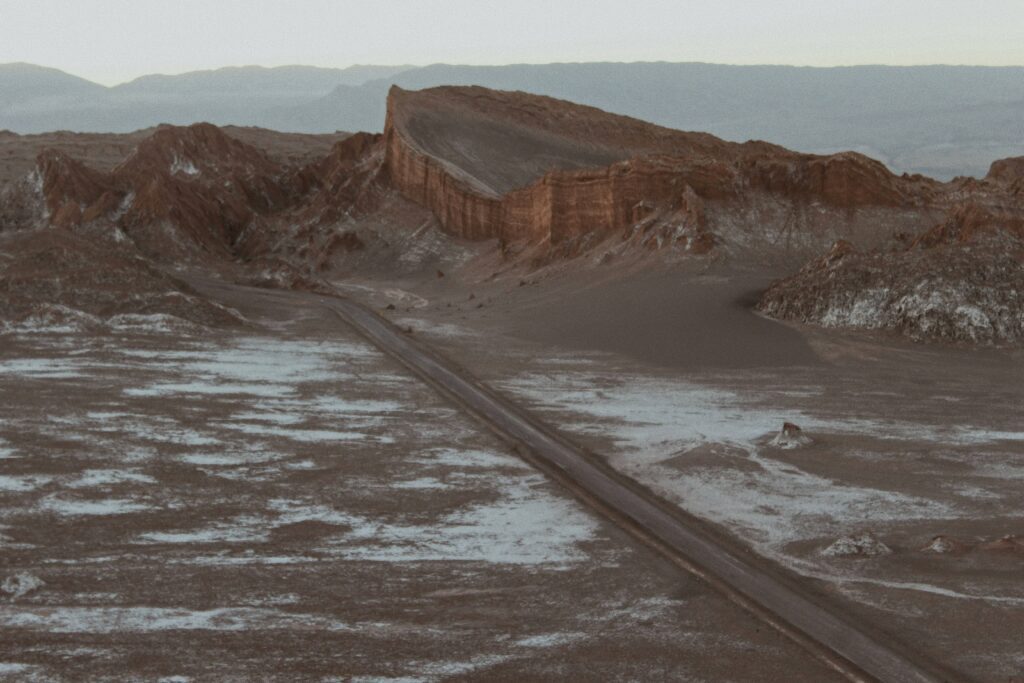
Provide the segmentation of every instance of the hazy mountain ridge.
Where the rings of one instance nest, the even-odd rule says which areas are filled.
[[[389,76],[411,67],[400,66],[358,65],[343,69],[297,66],[268,68],[252,66],[234,67],[175,75],[147,75],[117,86],[107,87],[48,68],[20,64],[0,65],[0,127],[25,134],[62,130],[85,132],[130,132],[164,123],[185,124],[206,121],[222,125],[258,125],[267,119],[265,112],[300,103],[315,101],[340,85],[358,85],[370,80]],[[327,129],[322,126],[310,126],[299,132]],[[21,84],[31,82],[31,89]]]
[[[730,140],[762,139],[803,151],[824,153],[852,149],[880,159],[895,170],[921,173],[945,179],[957,175],[983,176],[993,159],[1024,154],[1024,68],[940,66],[910,67],[869,66],[830,68],[771,66],[733,66],[693,63],[584,63],[498,66],[354,67],[338,71],[308,67],[234,68],[172,76],[149,76],[112,88],[67,87],[52,77],[50,94],[21,98],[0,97],[0,127],[22,132],[67,129],[90,131],[129,131],[163,122],[178,124],[208,121],[221,125],[253,125],[293,132],[328,132],[338,130],[383,130],[385,94],[392,84],[408,89],[472,84],[506,90],[519,90],[567,99],[679,129],[706,131]],[[5,67],[0,66],[0,92],[7,93]]]

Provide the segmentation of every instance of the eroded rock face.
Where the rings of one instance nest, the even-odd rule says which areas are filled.
[[[385,135],[358,134],[342,140],[318,159],[271,156],[209,124],[158,128],[121,163],[101,172],[58,152],[43,152],[31,175],[0,189],[0,231],[49,226],[113,243],[125,240],[154,262],[244,265],[259,280],[309,288],[322,273],[364,263],[376,268],[433,270],[448,248],[458,262],[459,239],[497,240],[501,259],[518,259],[529,268],[601,247],[608,263],[627,250],[674,252],[794,266],[839,241],[833,250],[772,287],[759,306],[769,315],[828,326],[898,331],[914,338],[1003,344],[1021,339],[1021,266],[1024,238],[1024,185],[1018,160],[997,161],[987,180],[961,179],[945,184],[917,176],[895,176],[879,163],[856,153],[819,156],[795,153],[764,142],[732,143],[704,134],[675,131],[546,97],[473,88],[438,88],[419,92],[391,91]]]
[[[750,241],[728,236],[735,222],[726,214],[746,213],[747,226],[756,221],[765,233],[797,229],[821,243],[817,222],[856,225],[858,208],[898,211],[884,221],[889,237],[901,231],[919,231],[927,225],[911,212],[935,202],[940,184],[921,177],[896,177],[878,162],[854,153],[820,156],[797,154],[767,143],[731,143],[707,135],[674,131],[549,98],[471,88],[439,88],[411,93],[396,88],[390,93],[385,137],[387,170],[392,183],[409,198],[431,209],[446,230],[464,239],[545,242],[558,250],[565,243],[620,234],[650,248],[671,245],[693,253],[707,253],[715,244]],[[878,244],[878,230],[854,229],[865,244]],[[491,169],[505,165],[519,170],[499,175]]]
[[[207,124],[197,124],[186,128],[164,127],[140,144],[134,153],[112,172],[112,179],[121,190],[123,203],[118,220],[128,233],[140,235],[140,247],[152,255],[181,252],[195,246],[208,253],[226,256],[241,232],[256,216],[268,214],[287,205],[292,195],[286,169],[271,161],[260,151],[230,137],[218,128]],[[163,230],[152,230],[152,226],[165,226]]]
[[[180,263],[198,259],[224,260],[265,257],[281,237],[282,226],[306,226],[311,231],[356,212],[373,210],[383,154],[379,136],[360,134],[339,141],[328,155],[300,168],[285,166],[212,125],[198,124],[187,127],[164,126],[142,141],[128,157],[109,172],[96,171],[62,153],[50,149],[39,154],[36,170],[21,182],[5,188],[0,209],[0,231],[48,226],[128,238],[147,256],[161,262]],[[358,248],[359,236],[338,237],[326,230],[321,244],[310,235],[300,235],[316,251]],[[311,254],[310,262],[323,262],[325,255]]]
[[[773,284],[760,300],[759,309],[770,316],[828,327],[894,331],[919,341],[942,341],[992,345],[1013,344],[1024,342],[1024,233],[1017,215],[998,214],[973,205],[955,207],[944,222],[917,237],[908,248],[887,252],[858,252],[848,243],[837,243],[825,256],[808,264],[797,274]]]
[[[735,171],[719,159],[735,160],[747,146],[724,142],[711,136],[670,130],[545,97],[472,88],[443,88],[411,93],[396,88],[391,91],[385,136],[386,164],[391,181],[409,198],[430,208],[448,231],[463,238],[544,241],[554,245],[590,233],[605,234],[622,231],[654,213],[692,212],[702,196],[726,197],[734,194]],[[519,171],[502,175],[494,174],[486,164],[510,165]],[[496,158],[494,148],[507,148],[517,159]],[[451,121],[465,121],[470,133],[448,128]],[[437,123],[438,112],[443,113],[449,123]],[[749,147],[778,149],[761,143]]]

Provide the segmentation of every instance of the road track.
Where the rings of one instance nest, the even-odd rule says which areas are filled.
[[[787,570],[759,556],[607,465],[602,459],[571,442],[535,416],[474,378],[472,374],[366,307],[350,299],[307,293],[261,290],[197,277],[193,283],[207,290],[251,290],[264,296],[304,304],[319,303],[442,395],[478,419],[524,458],[645,544],[655,548],[675,564],[698,577],[805,648],[818,659],[852,681],[881,681],[885,683],[929,683],[965,680],[963,676],[924,658],[881,630],[852,618],[833,600],[813,593]]]
[[[913,653],[886,635],[844,616],[838,607],[804,589],[782,569],[712,533],[702,522],[689,516],[564,438],[527,411],[482,384],[468,373],[367,308],[351,300],[321,297],[320,301],[364,337],[484,423],[539,468],[572,490],[576,495],[658,550],[797,642],[834,669],[856,681],[878,680],[888,683],[917,683],[959,680],[957,675]]]

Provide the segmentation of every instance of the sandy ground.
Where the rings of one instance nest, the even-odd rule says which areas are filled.
[[[620,281],[587,274],[547,274],[521,283],[501,279],[482,283],[406,283],[422,300],[388,313],[493,385],[517,397],[637,480],[799,575],[810,589],[830,596],[880,629],[972,678],[1001,682],[1024,673],[1024,592],[1020,581],[1024,567],[1024,427],[1019,418],[1024,395],[1021,352],[920,346],[892,338],[801,329],[770,322],[750,312],[748,291],[771,274],[693,265],[640,271]],[[786,420],[800,424],[813,442],[800,448],[782,448],[771,443]],[[866,532],[881,544],[876,555],[846,555]],[[395,301],[393,283],[375,301]]]
[[[166,324],[165,318],[100,335],[44,328],[0,335],[0,677],[4,680],[639,680],[829,680],[830,674],[796,647],[589,512],[519,460],[482,429],[320,311],[277,303],[271,294],[227,300],[254,323],[234,334]],[[510,388],[530,374],[509,375]]]

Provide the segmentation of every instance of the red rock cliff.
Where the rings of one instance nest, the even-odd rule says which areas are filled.
[[[668,212],[684,209],[688,192],[703,200],[736,199],[757,191],[797,203],[821,203],[836,209],[907,206],[932,201],[934,181],[896,177],[878,162],[853,152],[822,157],[795,153],[763,142],[731,143],[703,134],[674,131],[570,103],[518,93],[504,93],[475,88],[443,88],[414,92],[393,88],[389,96],[385,136],[385,165],[391,181],[407,197],[431,209],[447,231],[464,238],[545,241],[554,244],[590,233],[604,234],[623,231],[653,211]],[[504,165],[522,169],[498,174],[491,169]]]

